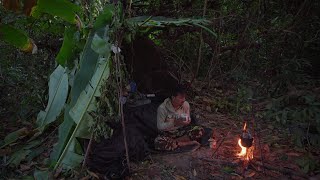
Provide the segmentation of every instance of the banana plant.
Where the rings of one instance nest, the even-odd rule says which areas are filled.
[[[64,159],[70,152],[74,152],[76,141],[75,137],[84,137],[88,138],[88,125],[91,121],[91,117],[88,113],[96,110],[96,97],[100,97],[100,87],[104,79],[107,78],[109,71],[109,59],[111,48],[108,35],[108,29],[106,25],[111,23],[114,12],[114,6],[109,5],[105,7],[104,12],[99,15],[95,24],[93,26],[99,29],[93,29],[89,34],[88,39],[81,56],[80,61],[80,67],[75,76],[74,83],[70,92],[70,103],[66,105],[64,116],[64,121],[59,128],[59,138],[58,143],[55,147],[51,155],[51,161],[56,162],[55,169],[60,163],[64,164]],[[102,20],[106,24],[100,25]]]
[[[76,137],[88,138],[91,133],[87,131],[92,122],[92,118],[89,113],[97,110],[97,102],[96,98],[101,96],[100,89],[102,85],[109,76],[110,72],[110,60],[109,62],[110,56],[111,44],[107,41],[107,37],[105,37],[104,44],[100,43],[101,48],[106,49],[103,54],[99,54],[96,70],[91,79],[86,87],[81,93],[74,106],[70,109],[69,114],[73,121],[75,122],[76,126],[71,135],[64,149],[55,166],[56,169],[62,161],[62,164],[70,164],[66,158],[63,158],[69,154],[75,154],[75,149]],[[96,43],[97,40],[93,40],[92,45]],[[107,27],[106,29],[103,34],[106,34]],[[96,33],[94,37],[98,36]]]
[[[76,45],[79,41],[76,35],[80,33],[75,27],[69,26],[65,28],[64,41],[56,59],[60,65],[53,73],[50,78],[49,87],[49,101],[46,110],[39,113],[37,123],[41,133],[46,126],[55,121],[64,107],[63,121],[59,128],[58,139],[57,145],[55,145],[51,154],[50,158],[55,169],[61,165],[66,168],[72,168],[78,166],[83,159],[83,152],[76,137],[88,138],[91,132],[87,132],[92,121],[90,113],[96,111],[98,107],[97,99],[101,94],[100,89],[109,77],[111,69],[111,44],[115,43],[111,39],[118,30],[120,26],[128,26],[130,31],[144,30],[149,28],[160,28],[184,26],[196,26],[204,29],[213,35],[217,36],[215,32],[204,26],[211,22],[204,19],[194,19],[190,18],[182,19],[175,19],[163,17],[155,17],[145,16],[123,19],[119,6],[108,4],[100,13],[87,36],[87,40],[80,56],[79,67],[76,68],[76,73],[70,90],[68,90],[69,85],[68,71],[66,66],[67,62],[75,59],[77,55]],[[59,17],[72,24],[79,24],[80,21],[76,14],[81,13],[78,7],[66,0],[54,0],[50,1],[42,0],[38,0],[36,5],[32,8],[31,15],[37,17],[44,13]],[[66,104],[67,98],[69,100]],[[0,30],[0,36],[2,31]]]

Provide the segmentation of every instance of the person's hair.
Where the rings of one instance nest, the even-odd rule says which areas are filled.
[[[187,91],[187,90],[186,86],[182,84],[178,84],[173,90],[171,94],[171,96],[177,96],[179,94],[186,95]]]

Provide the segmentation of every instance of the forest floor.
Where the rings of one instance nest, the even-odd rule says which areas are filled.
[[[161,154],[151,155],[148,161],[137,163],[132,166],[134,174],[131,179],[173,179],[177,180],[190,179],[288,179],[320,179],[320,170],[315,170],[309,174],[305,173],[311,170],[311,163],[306,149],[300,148],[293,144],[292,132],[288,128],[282,127],[275,123],[269,122],[261,118],[246,116],[241,117],[218,112],[215,112],[208,104],[212,100],[212,96],[207,93],[197,93],[200,95],[189,101],[199,120],[199,124],[205,127],[212,128],[216,141],[216,147],[212,149],[208,146],[200,148],[192,152],[173,154]],[[252,160],[248,161],[242,157],[236,156],[241,150],[238,142],[244,123],[242,119],[246,119],[248,123],[248,128],[253,130],[253,123],[255,128],[253,148],[254,148],[254,155]],[[312,161],[320,162],[320,151],[316,149],[308,150],[314,155]],[[256,106],[256,111],[257,115],[261,107]]]
[[[191,179],[307,179],[311,177],[315,179],[320,179],[320,169],[314,169],[314,163],[320,162],[320,151],[316,149],[312,149],[298,148],[293,142],[292,134],[294,133],[288,128],[271,121],[267,121],[259,115],[263,110],[265,103],[258,102],[255,106],[254,119],[249,110],[247,114],[236,115],[228,112],[225,107],[224,110],[217,108],[213,104],[221,103],[222,100],[216,97],[230,96],[235,94],[235,92],[224,91],[210,88],[204,91],[200,88],[194,90],[194,94],[188,99],[194,112],[197,116],[198,122],[201,126],[212,128],[217,143],[215,148],[211,149],[208,146],[200,148],[192,152],[172,154],[153,154],[148,157],[146,161],[131,164],[131,168],[133,173],[129,179],[137,180],[144,179],[172,179],[176,180]],[[242,133],[243,126],[245,119],[248,123],[248,128],[254,131],[253,135],[254,139],[254,157],[250,162],[245,160],[237,155],[241,150],[238,144],[239,135]],[[5,177],[32,177],[35,168],[39,168],[41,163],[31,161],[31,163],[23,162],[16,168],[2,169],[4,173],[11,173]],[[1,139],[5,136],[8,130],[12,131],[22,127],[26,127],[31,129],[32,123],[20,119],[13,123],[8,121],[11,117],[6,117],[7,121],[3,121],[4,126],[2,128],[6,130],[1,132]],[[57,137],[50,134],[57,132],[57,127],[52,127],[52,131],[48,132],[50,135],[42,146],[46,149],[37,160],[48,158],[53,145]],[[84,171],[80,171],[71,179],[95,179]],[[57,179],[64,179],[63,175],[59,175]],[[0,155],[8,153],[0,151]],[[32,114],[33,120],[36,114]]]
[[[254,142],[254,158],[249,162],[245,162],[243,158],[236,156],[241,150],[238,144],[239,135],[242,129],[238,120],[229,117],[222,114],[216,114],[206,113],[202,115],[206,118],[200,124],[213,128],[216,135],[217,144],[216,148],[212,149],[208,147],[202,147],[194,152],[190,152],[177,154],[152,155],[149,161],[143,162],[135,165],[133,179],[241,179],[245,178],[264,179],[268,178],[273,179],[305,179],[308,177],[299,166],[296,161],[300,158],[304,156],[304,151],[300,149],[296,149],[290,145],[290,139],[278,129],[270,125],[265,124],[264,130],[260,132],[260,137],[256,140],[262,143]]]

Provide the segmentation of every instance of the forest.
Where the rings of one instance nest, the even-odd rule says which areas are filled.
[[[0,0],[0,122],[0,179],[83,179],[172,179],[176,180],[195,179],[320,179],[320,1],[308,0],[164,0]],[[157,134],[157,109],[164,97],[168,97],[176,83],[188,86],[186,100],[190,103],[191,117],[197,120],[197,124],[210,130],[206,144],[188,151],[172,152],[159,152],[154,149],[153,142]],[[241,144],[245,134],[251,138],[250,145]],[[244,150],[244,156],[238,154]]]

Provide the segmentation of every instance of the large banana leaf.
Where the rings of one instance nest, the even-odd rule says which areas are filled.
[[[65,162],[69,160],[64,158],[64,156],[68,156],[69,153],[67,153],[73,145],[75,140],[74,138],[76,135],[79,136],[86,134],[81,130],[86,129],[78,124],[76,130],[74,128],[76,124],[70,116],[69,113],[70,109],[74,107],[79,97],[81,92],[85,89],[93,75],[97,66],[99,58],[99,54],[92,49],[93,44],[97,44],[93,40],[94,36],[105,36],[107,28],[105,28],[106,24],[102,25],[99,22],[95,27],[99,29],[95,29],[89,33],[88,39],[83,51],[80,57],[80,69],[76,74],[74,78],[74,82],[71,89],[70,93],[71,101],[65,110],[64,117],[64,122],[60,125],[59,130],[59,139],[57,144],[54,148],[50,158],[54,162],[60,161],[55,167],[57,167],[61,161],[64,165],[71,163]],[[106,12],[99,15],[98,19],[102,19],[103,23],[109,23],[110,19],[109,15],[114,13],[111,12],[109,13]],[[108,5],[105,10],[113,11]],[[77,157],[74,161],[78,161],[82,158]],[[68,149],[66,146],[67,142],[69,147]],[[63,151],[65,155],[60,155]]]
[[[71,90],[71,106],[74,106],[80,94],[86,87],[93,75],[99,58],[99,54],[97,53],[91,48],[93,40],[94,35],[97,34],[98,36],[102,36],[105,32],[105,28],[101,28],[94,32],[90,32],[89,35],[87,42],[84,48],[83,52],[80,57],[80,64],[79,62],[80,67],[79,71],[76,73],[73,86]]]
[[[64,113],[64,119],[63,123],[59,126],[58,140],[57,144],[53,147],[53,150],[50,156],[51,161],[56,162],[58,162],[57,161],[69,139],[71,134],[70,133],[75,124],[69,114],[70,109],[69,105],[66,105]]]
[[[82,136],[78,129],[89,129],[88,125],[91,118],[88,113],[96,110],[96,104],[97,106],[96,97],[100,97],[100,91],[103,81],[108,78],[110,73],[109,62],[110,51],[107,51],[105,57],[100,57],[100,61],[96,70],[95,73],[84,91],[80,95],[74,107],[70,111],[70,115],[77,125],[73,132],[56,165],[55,168],[59,166],[60,162],[70,165],[75,160],[69,158],[71,162],[67,161],[65,157],[67,155],[74,154],[74,152],[69,150],[73,148],[72,146],[77,136]],[[80,156],[77,156],[78,161]]]
[[[38,4],[34,7],[33,8],[31,13],[33,17],[38,17],[42,14],[40,13],[47,13],[52,15],[53,16],[57,16],[63,19],[68,22],[73,23],[77,23],[76,17],[76,13],[80,12],[81,10],[81,8],[67,0],[38,0],[37,3]]]
[[[49,84],[49,99],[48,104],[45,110],[46,111],[42,111],[38,114],[37,121],[38,129],[42,132],[46,126],[55,120],[60,113],[64,106],[67,98],[68,92],[68,75],[66,71],[66,69],[59,65],[51,75],[50,77]]]
[[[20,49],[25,52],[32,52],[32,51],[35,46],[32,41],[26,34],[26,33],[13,27],[9,25],[4,24],[0,24],[0,40],[2,40]]]
[[[58,143],[54,148],[50,158],[53,162],[57,162],[64,148],[69,140],[73,129],[76,123],[72,119],[69,114],[70,109],[75,105],[80,94],[86,87],[92,77],[99,58],[99,55],[91,48],[93,41],[94,34],[99,35],[103,35],[105,32],[105,28],[101,28],[95,32],[97,33],[91,32],[89,34],[88,39],[85,46],[81,56],[80,57],[80,69],[76,74],[74,78],[74,83],[70,92],[71,100],[70,104],[66,106],[64,114],[64,120],[62,124],[61,124],[59,128]]]
[[[211,21],[204,19],[181,18],[179,19],[168,18],[160,16],[155,17],[149,16],[138,16],[140,17],[135,17],[127,19],[127,23],[130,25],[137,26],[141,28],[161,28],[173,26],[173,27],[182,26],[196,26],[200,27],[204,29],[217,38],[217,34],[210,29],[204,26],[211,23]]]

